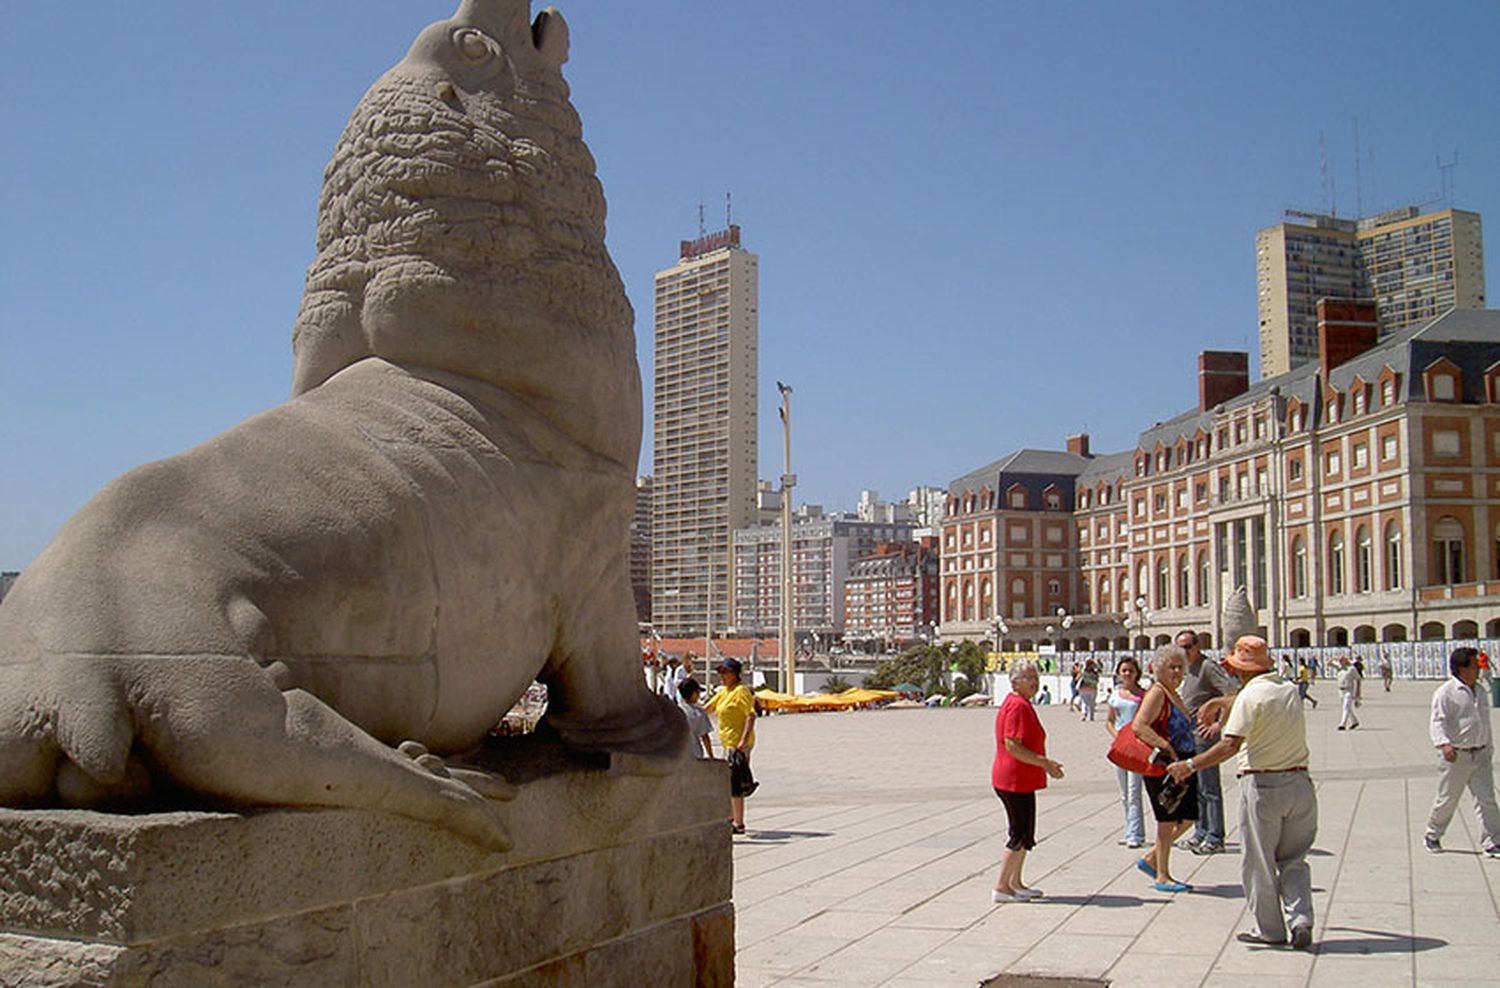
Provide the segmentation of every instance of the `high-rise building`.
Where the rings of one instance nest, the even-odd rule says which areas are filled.
[[[731,224],[726,230],[681,244],[679,262],[655,275],[655,370],[654,374],[652,600],[653,622],[663,635],[699,634],[730,624],[732,531],[753,524],[756,517],[757,447],[758,257],[742,248],[739,227]]]
[[[1382,339],[1401,329],[1429,321],[1452,308],[1484,308],[1485,292],[1481,217],[1476,213],[1452,209],[1423,214],[1417,207],[1406,207],[1357,220],[1288,210],[1288,221],[1260,230],[1256,237],[1258,308],[1262,378],[1274,377],[1318,358],[1316,304],[1322,298],[1370,298],[1376,301]]]
[[[648,623],[652,620],[651,597],[652,503],[653,479],[648,476],[637,479],[635,509],[630,528],[630,578],[639,623]]]

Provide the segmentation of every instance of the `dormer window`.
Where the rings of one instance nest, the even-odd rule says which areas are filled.
[[[1389,407],[1395,404],[1396,398],[1396,383],[1394,378],[1387,378],[1382,384],[1382,406]]]
[[[1445,373],[1434,373],[1429,379],[1429,399],[1435,401],[1454,401],[1456,396],[1456,380],[1453,375]]]

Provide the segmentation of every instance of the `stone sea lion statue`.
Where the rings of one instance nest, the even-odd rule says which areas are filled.
[[[1233,590],[1226,599],[1221,612],[1221,635],[1224,648],[1229,650],[1240,637],[1258,634],[1258,625],[1254,610],[1250,605],[1247,588],[1242,585]]]
[[[108,485],[62,528],[0,605],[0,804],[95,806],[168,786],[239,805],[366,807],[433,822],[491,849],[509,846],[499,811],[473,785],[503,799],[506,787],[482,774],[450,771],[439,756],[475,747],[535,678],[550,686],[549,729],[574,748],[674,755],[685,733],[679,713],[643,685],[628,568],[628,533],[641,428],[641,394],[629,302],[604,244],[606,204],[560,69],[568,54],[567,25],[550,8],[531,21],[529,0],[464,0],[453,18],[431,25],[359,102],[325,173],[314,260],[295,329],[293,398],[176,457],[139,467]]]

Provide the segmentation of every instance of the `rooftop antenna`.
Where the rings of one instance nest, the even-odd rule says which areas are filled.
[[[1336,189],[1334,179],[1329,167],[1329,161],[1324,131],[1319,131],[1319,145],[1322,192],[1324,201],[1324,207],[1331,216],[1338,216],[1337,210]]]
[[[726,190],[725,197],[726,223],[726,229],[733,226],[732,213],[732,194]]]
[[[1364,217],[1363,202],[1363,196],[1359,126],[1359,119],[1357,114],[1353,117],[1354,141],[1354,149],[1356,180],[1356,218]]]
[[[1458,162],[1458,153],[1455,149],[1452,159],[1445,163],[1439,154],[1437,158],[1437,165],[1441,178],[1441,199],[1444,205],[1451,208],[1453,203],[1453,172]]]
[[[700,200],[698,206],[698,227],[699,239],[706,237],[705,211],[705,205],[700,191]]]

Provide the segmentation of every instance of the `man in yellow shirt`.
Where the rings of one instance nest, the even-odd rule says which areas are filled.
[[[1265,639],[1252,635],[1239,638],[1224,663],[1244,684],[1237,696],[1207,702],[1200,711],[1200,721],[1215,722],[1231,702],[1220,740],[1206,751],[1167,767],[1173,778],[1182,781],[1198,769],[1219,764],[1238,754],[1240,823],[1242,843],[1242,880],[1255,929],[1238,935],[1243,943],[1286,944],[1303,950],[1311,945],[1313,921],[1310,869],[1306,860],[1317,832],[1317,800],[1309,775],[1305,720],[1298,689],[1273,670]]]
[[[741,681],[742,664],[735,658],[724,658],[716,668],[721,688],[711,700],[709,706],[717,715],[719,737],[731,770],[731,826],[735,834],[744,834],[744,799],[759,787],[750,770],[750,752],[754,744],[755,707],[753,694]]]

